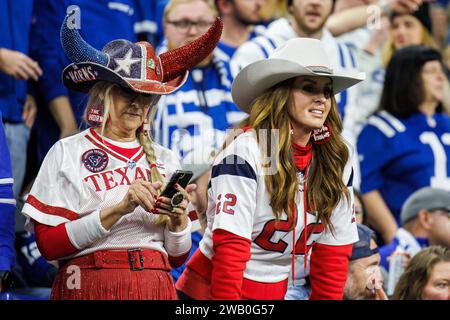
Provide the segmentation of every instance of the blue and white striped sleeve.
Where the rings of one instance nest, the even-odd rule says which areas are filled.
[[[1,121],[1,112],[0,114],[0,270],[6,271],[11,269],[14,264],[15,259],[14,248],[15,226],[15,202],[13,194],[13,182],[10,157],[5,135],[3,124]]]

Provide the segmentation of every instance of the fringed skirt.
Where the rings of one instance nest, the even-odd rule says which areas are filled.
[[[52,289],[51,299],[56,300],[174,300],[178,299],[170,272],[171,268],[166,255],[160,252],[152,250],[139,250],[99,251],[64,262],[55,279]]]

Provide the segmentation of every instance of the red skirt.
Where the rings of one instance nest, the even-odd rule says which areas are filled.
[[[178,299],[170,272],[171,268],[166,255],[157,250],[138,250],[99,251],[67,261],[63,261],[53,284],[51,296],[51,300],[174,300]]]

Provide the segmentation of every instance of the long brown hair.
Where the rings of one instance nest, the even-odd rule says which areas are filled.
[[[263,149],[266,153],[261,157],[270,157],[271,139],[262,139],[260,132],[264,130],[279,129],[279,142],[275,151],[279,157],[276,164],[277,170],[275,174],[265,176],[265,184],[270,197],[270,204],[278,221],[284,211],[290,219],[294,216],[292,205],[297,194],[298,183],[295,164],[292,155],[292,151],[289,116],[287,110],[287,103],[295,78],[284,81],[267,90],[253,102],[251,109],[250,116],[241,123],[238,128],[249,126],[255,130],[258,142],[264,141],[267,145]],[[326,121],[333,133],[331,140],[322,145],[312,144],[313,158],[307,179],[308,187],[306,191],[308,211],[318,211],[318,217],[327,229],[333,230],[330,221],[331,212],[337,206],[343,195],[349,200],[349,195],[346,185],[342,182],[343,171],[349,157],[349,151],[341,136],[342,125],[335,100],[333,96],[331,108]]]
[[[87,106],[101,104],[104,106],[103,119],[104,117],[101,127],[101,136],[103,136],[109,115],[114,104],[114,100],[112,94],[112,89],[119,86],[117,84],[101,81],[99,81],[93,86],[89,92],[89,96]],[[143,147],[146,157],[150,167],[151,178],[151,182],[155,182],[159,181],[164,185],[159,190],[163,190],[165,184],[165,180],[159,171],[156,165],[151,165],[156,163],[156,157],[152,138],[149,132],[143,132],[137,129],[136,136],[139,142]],[[160,96],[153,95],[147,118],[148,123],[152,123],[156,110],[156,105],[159,100]],[[155,224],[163,224],[167,222],[168,217],[164,215],[158,215]],[[87,113],[87,107],[84,115],[85,123],[87,118],[86,111]]]
[[[450,262],[450,249],[442,246],[432,246],[422,250],[413,257],[404,272],[401,276],[395,288],[393,296],[393,300],[421,300],[423,290],[428,280],[435,265],[440,262]]]

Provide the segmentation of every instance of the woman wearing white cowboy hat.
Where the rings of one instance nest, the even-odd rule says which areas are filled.
[[[189,252],[191,244],[191,223],[187,215],[187,193],[195,188],[192,184],[184,189],[177,185],[176,189],[184,195],[178,203],[160,195],[164,183],[180,166],[178,159],[171,151],[153,142],[148,133],[148,124],[152,118],[159,95],[172,93],[184,83],[189,68],[197,64],[210,54],[219,40],[222,28],[220,20],[216,20],[206,34],[185,46],[158,56],[148,42],[131,43],[125,40],[113,40],[100,51],[93,48],[82,39],[76,29],[69,27],[68,14],[61,29],[61,40],[64,50],[73,63],[63,71],[63,83],[74,91],[89,92],[86,121],[91,125],[90,129],[56,143],[46,156],[23,210],[28,219],[28,227],[34,227],[39,249],[47,260],[59,260],[60,268],[52,289],[51,299],[176,299],[177,297],[170,273],[171,267],[181,265]]]
[[[358,238],[353,212],[352,170],[351,163],[352,151],[340,135],[342,128],[334,95],[362,80],[364,75],[347,75],[334,73],[319,40],[298,38],[281,45],[268,59],[250,64],[237,75],[232,88],[233,101],[250,116],[239,126],[244,132],[230,139],[214,161],[209,190],[208,225],[198,251],[193,256],[176,286],[182,294],[195,299],[284,299],[288,283],[289,274],[303,284],[310,282],[312,288],[311,299],[342,299],[343,292],[352,245]],[[277,134],[278,141],[265,136],[271,129]]]

